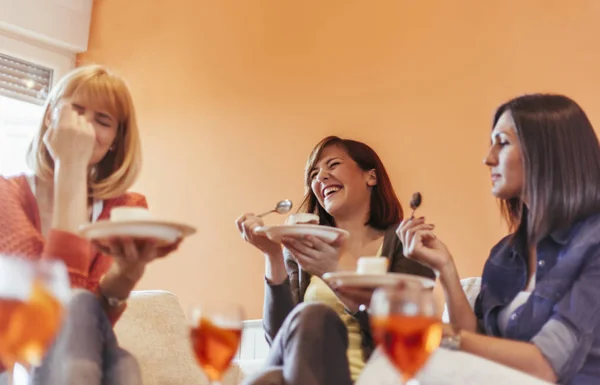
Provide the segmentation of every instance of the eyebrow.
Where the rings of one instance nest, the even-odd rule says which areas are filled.
[[[103,112],[96,112],[95,114],[100,118],[104,118],[109,120],[114,121],[114,119],[110,114]],[[81,109],[85,110],[85,107],[76,103],[72,103],[72,106],[76,109]]]

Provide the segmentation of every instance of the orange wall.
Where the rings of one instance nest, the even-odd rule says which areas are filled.
[[[454,252],[462,277],[478,275],[490,247],[504,232],[494,201],[490,196],[487,169],[480,164],[487,147],[492,110],[503,100],[520,93],[538,91],[558,91],[572,96],[584,106],[593,121],[600,127],[600,51],[598,47],[600,2],[587,0],[543,0],[491,2],[486,1],[310,0],[299,2],[272,0],[95,0],[89,51],[80,57],[80,63],[97,62],[111,66],[129,79],[138,109],[145,154],[144,172],[135,189],[146,194],[156,214],[197,225],[199,233],[184,243],[180,252],[152,265],[138,288],[172,290],[178,294],[185,308],[196,300],[217,301],[233,297],[246,304],[248,318],[261,317],[263,286],[263,256],[242,241],[233,226],[236,216],[246,210],[262,211],[271,207],[277,200],[288,197],[299,203],[303,190],[302,179],[305,159],[313,145],[325,135],[334,134],[366,141],[378,151],[387,166],[401,200],[406,204],[413,191],[422,191],[425,202],[421,212],[437,225],[439,235]]]

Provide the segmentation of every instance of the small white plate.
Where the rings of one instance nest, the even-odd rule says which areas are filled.
[[[174,243],[180,238],[188,237],[196,232],[196,229],[190,226],[182,224],[164,221],[148,220],[116,221],[104,220],[82,226],[79,232],[82,237],[95,241],[102,245],[104,241],[116,237],[128,237],[140,239],[149,238],[153,238],[158,240],[160,246],[168,246]]]
[[[304,236],[309,235],[314,236],[328,242],[333,242],[339,236],[342,234],[349,235],[347,231],[337,228],[328,226],[305,224],[296,224],[292,225],[284,225],[266,226],[255,229],[256,231],[265,233],[269,239],[280,244],[283,236]]]
[[[425,288],[433,288],[435,285],[435,280],[415,275],[399,273],[373,274],[359,274],[355,272],[332,272],[323,274],[323,280],[335,287],[338,286],[357,287],[362,288],[374,288],[398,285],[401,282],[407,282],[419,283]]]

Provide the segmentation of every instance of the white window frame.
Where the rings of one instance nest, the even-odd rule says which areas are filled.
[[[60,49],[18,36],[12,35],[0,30],[0,52],[11,57],[32,63],[33,64],[45,67],[52,70],[52,83],[50,88],[55,85],[59,79],[74,68],[76,64],[76,57],[75,53],[60,50]],[[0,174],[4,175],[6,171],[10,174],[11,172],[4,169],[1,169]],[[25,172],[30,172],[30,170],[21,170]],[[13,146],[8,142],[6,142],[9,146]]]
[[[1,31],[0,34],[0,52],[13,57],[49,68],[53,70],[52,85],[56,84],[57,80],[76,67],[76,55],[71,52],[61,50],[54,47]]]

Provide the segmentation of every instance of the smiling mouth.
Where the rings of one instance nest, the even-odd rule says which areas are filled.
[[[342,189],[342,187],[340,186],[331,186],[324,188],[322,192],[324,199],[326,199],[330,197]]]

